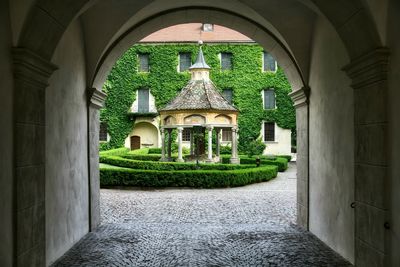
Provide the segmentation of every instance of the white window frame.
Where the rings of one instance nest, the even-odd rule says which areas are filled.
[[[265,51],[263,51],[262,54],[262,72],[276,73],[278,69],[278,66],[277,61],[274,57],[275,61],[275,71],[265,70],[264,65],[264,53],[269,53]]]
[[[275,121],[274,124],[274,141],[265,141],[265,123],[272,123],[267,121],[262,121],[261,130],[261,135],[263,143],[268,144],[275,144],[279,142],[277,139],[277,134],[276,136],[277,130],[277,125]]]
[[[273,110],[277,108],[276,103],[276,93],[274,88],[264,88],[266,89],[262,89],[261,92],[262,104],[263,110]],[[265,94],[265,91],[267,91],[270,90],[274,91],[275,96],[274,107],[273,109],[265,109],[265,105],[264,101],[265,102],[264,98]]]

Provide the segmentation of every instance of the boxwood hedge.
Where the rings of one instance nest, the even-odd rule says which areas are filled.
[[[279,172],[284,172],[288,167],[288,160],[285,158],[281,157],[277,156],[279,157],[261,157],[260,160],[260,164],[263,165],[274,165],[278,167]],[[256,164],[256,158],[254,157],[240,156],[240,163],[243,164]],[[230,156],[228,156],[222,155],[222,163],[227,164],[230,162]]]
[[[197,170],[197,165],[194,163],[190,163],[168,162],[157,162],[151,161],[133,160],[124,158],[117,156],[100,156],[100,162],[103,163],[121,167],[136,169],[151,170]],[[233,170],[240,169],[255,168],[254,163],[253,165],[235,164],[207,164],[203,163],[199,165],[200,170]]]
[[[277,166],[263,166],[263,167],[243,169],[222,171],[220,170],[195,170],[173,171],[147,170],[138,170],[126,168],[116,168],[102,167],[100,170],[100,177],[101,186],[128,186],[151,187],[185,187],[208,188],[232,187],[245,185],[258,182],[267,181],[277,176]]]

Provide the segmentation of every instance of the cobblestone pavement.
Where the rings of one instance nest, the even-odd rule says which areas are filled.
[[[295,226],[296,176],[296,167],[292,163],[289,169],[271,181],[238,188],[222,189],[167,189],[147,190],[133,189],[127,190],[101,189],[102,226],[97,230],[87,235],[53,266],[351,266],[312,235]]]

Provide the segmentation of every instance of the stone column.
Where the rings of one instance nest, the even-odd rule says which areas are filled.
[[[177,128],[178,132],[178,157],[177,161],[179,162],[183,162],[184,161],[182,155],[182,134],[183,128],[181,127],[179,127]]]
[[[388,91],[387,84],[387,73],[389,53],[386,48],[378,48],[358,58],[354,59],[344,69],[352,81],[351,85],[354,90],[354,96],[355,150],[355,229],[355,266],[386,266],[385,257],[390,251],[390,238],[394,238],[395,234],[392,225],[391,210],[398,209],[398,205],[390,206],[388,197],[391,180],[399,177],[388,177],[388,145],[387,141],[388,131],[387,98]]]
[[[163,127],[160,129],[161,135],[161,148],[162,156],[160,161],[166,161],[165,150],[165,130]]]
[[[212,126],[208,126],[207,128],[208,132],[208,155],[207,162],[213,162],[213,158],[212,143],[212,134],[213,128]]]
[[[15,196],[14,229],[15,242],[14,247],[15,266],[45,266],[46,262],[45,255],[46,248],[45,221],[46,212],[45,205],[45,163],[46,159],[45,146],[45,130],[46,126],[45,113],[45,90],[48,86],[48,80],[57,67],[28,49],[22,48],[13,48],[14,78],[14,155],[8,155],[14,158],[14,192]]]
[[[168,152],[167,161],[172,161],[172,129],[168,129]]]
[[[193,158],[194,152],[194,138],[193,134],[194,134],[193,128],[191,128],[190,131],[190,154]]]
[[[297,224],[303,228],[309,231],[309,98],[310,90],[307,86],[294,91],[290,95],[294,103],[294,107],[296,108],[296,120],[297,142],[297,214]]]
[[[237,126],[235,126],[231,128],[232,134],[232,149],[230,163],[233,164],[240,164],[240,160],[238,156],[237,147],[238,140],[237,139],[237,134],[238,130]]]
[[[88,142],[89,146],[88,151],[88,165],[89,187],[89,231],[92,231],[97,228],[100,224],[100,183],[99,160],[99,140],[100,118],[100,113],[99,111],[103,106],[106,96],[106,94],[97,89],[93,88],[89,88],[87,91],[88,101]]]
[[[220,128],[216,129],[216,156],[219,157],[220,155],[220,141],[222,129],[218,129]]]

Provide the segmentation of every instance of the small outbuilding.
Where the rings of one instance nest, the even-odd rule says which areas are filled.
[[[230,129],[232,134],[232,146],[231,163],[240,163],[237,150],[238,138],[238,134],[237,119],[239,111],[224,98],[210,79],[209,74],[210,68],[205,61],[200,42],[200,49],[196,61],[189,69],[191,73],[191,79],[178,95],[172,101],[159,111],[161,118],[161,132],[162,160],[167,161],[171,160],[172,130],[177,128],[178,136],[178,161],[183,161],[182,150],[182,133],[185,129],[190,132],[190,152],[192,156],[200,153],[205,152],[205,147],[201,148],[199,144],[204,143],[204,139],[199,141],[206,131],[208,132],[207,162],[216,162],[220,160],[220,138],[222,129]],[[213,157],[213,130],[216,134],[216,149],[215,157]],[[168,132],[168,140],[164,137]],[[197,147],[195,149],[195,142]]]

